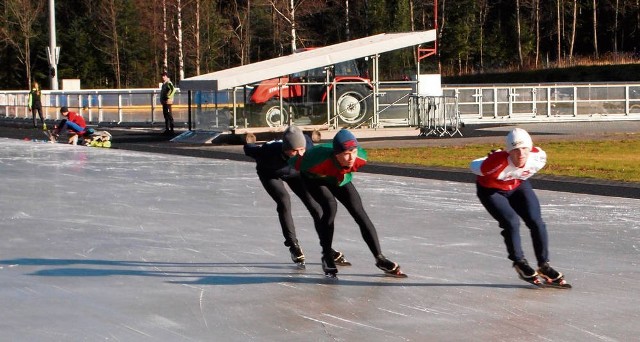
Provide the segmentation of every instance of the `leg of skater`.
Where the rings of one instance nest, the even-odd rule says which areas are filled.
[[[498,222],[508,254],[508,259],[513,262],[513,266],[521,279],[531,282],[537,280],[537,273],[528,263],[524,255],[521,244],[521,239],[519,230],[520,224],[520,218],[517,213],[511,206],[509,197],[512,193],[488,188],[477,185],[477,195],[481,203],[492,217]]]
[[[292,192],[298,196],[309,212],[313,219],[315,231],[319,232],[322,226],[321,222],[322,216],[322,208],[318,202],[314,199],[306,188],[304,183],[301,177],[292,177],[285,180]],[[332,248],[331,253],[336,264],[340,266],[351,266],[351,263],[346,258],[343,253]]]
[[[263,186],[272,199],[276,202],[276,207],[283,236],[285,240],[284,245],[289,248],[291,255],[292,261],[299,264],[305,262],[305,257],[299,245],[292,216],[290,197],[286,189],[282,180],[278,178],[266,178],[260,177],[260,180]]]
[[[538,275],[545,279],[548,284],[554,284],[563,286],[567,285],[563,274],[551,267],[549,263],[548,240],[548,235],[546,227],[541,215],[541,210],[539,201],[529,182],[525,181],[518,189],[517,193],[512,196],[514,198],[513,205],[516,210],[530,230],[534,251],[536,255],[538,268],[537,271]]]
[[[332,243],[334,232],[334,222],[337,211],[337,202],[327,187],[320,181],[314,179],[310,179],[303,176],[303,180],[309,193],[322,209],[322,214],[317,227],[316,227],[319,238],[322,251],[322,256],[321,260],[323,269],[326,275],[335,275],[337,271],[333,254]]]
[[[355,186],[350,182],[340,187],[334,186],[330,186],[329,188],[336,199],[342,203],[358,225],[363,238],[375,259],[375,265],[386,273],[393,275],[403,275],[398,264],[386,258],[382,253],[376,228],[366,212],[363,206],[361,198]]]

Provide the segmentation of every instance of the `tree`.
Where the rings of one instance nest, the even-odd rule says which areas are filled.
[[[98,29],[100,34],[107,40],[107,45],[97,47],[109,57],[111,66],[114,73],[115,87],[120,89],[122,80],[121,75],[120,52],[120,38],[118,30],[118,16],[121,10],[122,0],[101,0],[99,4],[98,15],[99,22]]]
[[[593,10],[593,42],[594,54],[595,58],[598,58],[599,54],[598,49],[598,42],[597,27],[598,23],[597,18],[597,9],[596,0],[592,0]]]
[[[36,0],[34,4],[29,0],[5,0],[5,4],[6,18],[5,25],[0,26],[0,39],[12,46],[16,50],[18,59],[25,69],[25,76],[26,86],[29,87],[32,79],[31,40],[38,35],[34,28],[34,26],[42,12],[44,5],[41,0]]]
[[[478,24],[479,28],[478,33],[479,48],[480,68],[484,70],[484,30],[488,13],[490,8],[489,7],[488,0],[477,0],[478,12]]]
[[[573,55],[574,51],[575,41],[577,22],[578,5],[577,0],[573,0],[572,17],[572,22],[571,37],[570,42],[569,57],[569,61],[573,61]]]
[[[521,25],[520,4],[520,0],[516,0],[516,20],[517,42],[517,47],[520,67],[524,66],[523,65],[522,44],[521,29]]]

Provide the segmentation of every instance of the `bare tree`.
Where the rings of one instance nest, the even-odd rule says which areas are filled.
[[[535,5],[534,3],[535,9],[535,28],[536,34],[535,32],[536,38],[535,37],[536,42],[535,63],[536,68],[537,67],[540,59],[540,39],[541,41],[540,32],[540,0],[535,0]]]
[[[201,54],[200,31],[200,0],[196,0],[195,17],[195,30],[194,34],[195,42],[195,63],[196,75],[200,75]]]
[[[477,0],[479,12],[479,18],[478,22],[479,26],[479,40],[480,66],[482,70],[484,67],[484,62],[483,58],[484,52],[484,27],[486,23],[487,15],[489,11],[489,5],[487,0]]]
[[[561,49],[562,41],[562,37],[561,16],[562,12],[561,10],[562,4],[562,0],[556,0],[557,6],[557,38],[557,60],[560,64],[562,57]]]
[[[350,27],[349,8],[349,0],[345,0],[345,35],[347,40],[350,40]]]
[[[117,0],[101,0],[99,6],[99,15],[97,16],[99,21],[98,30],[103,37],[110,43],[106,46],[97,46],[97,48],[108,56],[113,69],[116,89],[121,87],[121,76],[120,53],[120,44],[117,21],[120,10],[121,1]]]
[[[299,0],[296,5],[295,0],[289,0],[289,4],[284,11],[286,15],[282,10],[278,8],[277,0],[269,0],[272,7],[281,17],[284,20],[290,25],[291,31],[291,42],[290,40],[292,54],[297,48],[296,42],[297,38],[296,27],[296,10],[305,0]]]
[[[182,17],[182,7],[181,0],[176,0],[176,28],[174,32],[174,35],[177,42],[178,52],[179,76],[179,80],[184,80],[184,59],[183,40]]]
[[[15,48],[18,54],[19,61],[25,66],[26,82],[27,87],[30,85],[32,76],[31,47],[31,41],[37,34],[34,30],[34,24],[38,17],[44,6],[42,1],[36,1],[34,5],[30,0],[5,0],[7,19],[4,25],[0,26],[0,40],[4,41]]]
[[[522,45],[521,28],[521,19],[520,4],[520,0],[516,0],[516,19],[517,41],[517,47],[520,67],[524,66],[523,65]]]
[[[326,8],[326,3],[322,1],[292,0],[268,0],[273,10],[281,20],[285,22],[285,26],[290,29],[288,37],[292,52],[298,49],[298,44],[302,44],[304,46],[306,40],[301,38],[298,22],[298,18],[315,13],[319,13]],[[278,21],[274,21],[275,26],[279,26]],[[276,30],[274,27],[274,33]]]
[[[573,61],[573,54],[575,43],[576,34],[578,6],[577,0],[573,0],[572,24],[572,29],[570,42],[569,57],[569,61]]]
[[[594,54],[595,58],[599,58],[597,39],[597,7],[596,0],[592,0],[593,8],[593,38]]]
[[[613,37],[613,47],[614,53],[617,53],[618,49],[618,38],[617,40],[618,32],[618,21],[620,8],[619,5],[619,0],[615,0],[615,8],[614,10],[615,14],[614,18]]]
[[[167,16],[167,7],[166,0],[162,0],[163,19],[162,20],[163,42],[163,70],[167,72],[168,66],[168,42],[167,21],[168,21]]]
[[[250,62],[249,55],[250,47],[249,42],[250,38],[248,29],[249,17],[251,6],[251,2],[248,0],[246,2],[246,6],[243,6],[239,0],[233,0],[226,4],[229,6],[229,14],[231,18],[230,22],[231,28],[231,33],[236,40],[238,45],[234,50],[235,53],[240,61],[241,65],[247,64]]]

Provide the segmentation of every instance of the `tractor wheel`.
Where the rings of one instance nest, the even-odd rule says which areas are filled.
[[[370,118],[373,113],[372,96],[367,97],[372,92],[365,87],[357,85],[351,85],[337,84],[337,115],[341,124],[342,123],[352,125],[360,124],[362,122]]]
[[[262,107],[259,113],[252,115],[252,119],[250,122],[250,127],[277,127],[285,125],[288,121],[289,113],[287,109],[288,106],[285,102],[283,105],[282,112],[280,109],[280,103],[277,101],[269,101]]]

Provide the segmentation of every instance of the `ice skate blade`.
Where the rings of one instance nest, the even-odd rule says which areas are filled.
[[[338,280],[337,273],[325,273],[324,275],[326,279],[331,280],[337,280],[337,278]]]
[[[295,265],[296,263],[296,268],[301,270],[306,269],[306,265],[305,262],[296,262]]]
[[[573,286],[565,281],[561,282],[563,283],[547,282],[545,282],[541,284],[541,287],[547,288],[562,289],[571,289],[572,287]]]
[[[399,271],[391,272],[384,272],[384,275],[388,277],[399,278],[408,278],[408,275],[398,270]]]
[[[338,258],[334,258],[334,261],[335,265],[340,266],[350,266],[352,265],[344,256],[341,252]]]
[[[539,279],[537,275],[534,275],[534,276],[530,278],[526,278],[524,277],[519,273],[517,273],[519,278],[520,279],[533,285],[535,285],[539,287],[542,285],[542,281]]]

